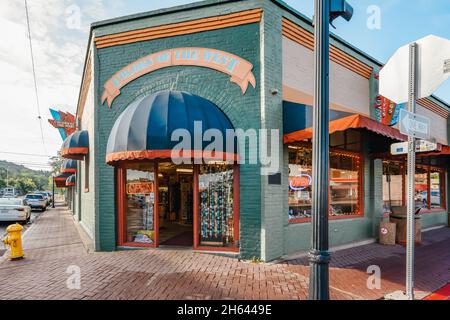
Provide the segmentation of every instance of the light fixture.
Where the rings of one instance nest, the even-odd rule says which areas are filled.
[[[186,169],[180,168],[175,171],[178,173],[193,173],[193,169]]]

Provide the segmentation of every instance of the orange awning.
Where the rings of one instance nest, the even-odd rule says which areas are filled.
[[[367,117],[360,115],[353,115],[347,117],[332,121],[330,121],[329,126],[330,134],[341,131],[344,131],[348,129],[366,129],[373,132],[377,133],[396,140],[403,141],[407,141],[407,136],[402,134],[401,134],[399,130],[388,126]],[[284,135],[284,144],[298,142],[307,139],[311,139],[313,134],[313,128],[308,128],[288,134]]]

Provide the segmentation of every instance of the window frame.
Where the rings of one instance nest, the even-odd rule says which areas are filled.
[[[357,214],[352,215],[334,216],[328,214],[328,219],[331,221],[338,220],[342,220],[357,219],[364,218],[365,214],[364,191],[364,167],[365,159],[363,151],[350,151],[343,149],[334,147],[330,147],[330,153],[333,152],[341,154],[359,158],[358,183],[358,208]],[[312,220],[312,218],[300,218],[290,219],[288,214],[288,223],[295,225],[295,224],[310,223]],[[300,143],[287,145],[293,147],[297,146],[306,147],[312,148],[311,143],[301,142]],[[329,183],[329,198],[328,200],[330,209],[331,203],[331,186]],[[329,166],[329,171],[330,183],[331,181],[331,166]],[[288,162],[288,166],[290,165]],[[288,207],[289,209],[289,202]]]
[[[116,206],[116,233],[116,247],[144,248],[159,248],[159,193],[155,194],[154,209],[154,225],[155,239],[153,244],[132,243],[125,241],[126,227],[126,184],[127,164],[132,163],[151,163],[154,165],[155,185],[156,192],[159,192],[159,163],[171,161],[170,159],[159,159],[157,160],[141,160],[122,162],[118,163],[115,168],[116,182],[116,197],[117,201]],[[193,165],[194,172],[193,173],[193,211],[194,215],[193,220],[193,250],[209,252],[231,252],[236,253],[240,252],[240,168],[238,163],[233,163],[233,172],[234,178],[233,183],[234,201],[233,205],[234,217],[234,245],[231,247],[217,247],[201,246],[199,243],[200,202],[199,183],[199,175],[200,165],[196,164]]]
[[[431,199],[431,171],[438,171],[440,175],[440,185],[441,203],[441,207],[435,208],[431,208],[431,201],[428,201],[427,206],[420,211],[421,214],[433,213],[438,212],[442,212],[447,210],[446,189],[446,177],[447,169],[439,167],[425,164],[416,164],[416,168],[419,167],[426,168],[427,172],[427,199]],[[407,183],[407,165],[406,160],[401,160],[383,159],[383,161],[387,161],[399,163],[402,168],[402,206],[406,206],[406,197],[407,189],[406,191]]]

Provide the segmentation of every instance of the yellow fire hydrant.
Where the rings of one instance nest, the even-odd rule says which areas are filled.
[[[23,227],[19,224],[13,224],[15,225],[10,225],[6,230],[8,234],[8,236],[3,240],[4,244],[9,245],[10,247],[10,259],[12,260],[16,260],[24,258],[24,254],[22,246],[22,240],[21,233],[23,229]]]

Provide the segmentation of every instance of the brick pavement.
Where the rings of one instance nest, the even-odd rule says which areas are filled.
[[[308,268],[306,258],[284,262],[255,264],[232,258],[194,252],[190,250],[144,250],[107,253],[88,253],[80,239],[70,213],[60,208],[42,215],[24,237],[26,259],[19,261],[0,260],[0,299],[197,299],[306,299],[308,288]],[[404,275],[404,247],[389,247],[373,244],[334,253],[330,271],[331,299],[379,299],[386,293],[403,289]],[[417,267],[416,284],[420,298],[450,282],[450,251],[447,246],[450,241],[450,229],[441,229],[424,234],[424,244],[417,251]],[[366,268],[373,264],[380,265],[382,273],[382,290],[369,290],[366,286],[367,277]],[[81,273],[81,289],[69,290],[66,283],[70,275],[67,271],[69,266],[79,266]]]

